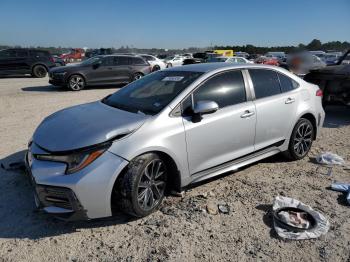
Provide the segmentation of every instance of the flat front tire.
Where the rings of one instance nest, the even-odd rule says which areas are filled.
[[[156,153],[149,153],[137,157],[129,163],[127,170],[121,182],[121,207],[122,211],[136,217],[143,217],[148,215],[158,209],[162,202],[164,197],[166,187],[168,170],[165,163]]]

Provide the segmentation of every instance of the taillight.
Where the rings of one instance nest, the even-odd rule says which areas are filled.
[[[51,62],[54,62],[54,59],[51,55],[49,59]]]
[[[316,96],[322,97],[323,95],[323,91],[320,89],[319,88],[316,92]]]

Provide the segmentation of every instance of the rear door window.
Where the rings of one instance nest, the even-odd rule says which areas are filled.
[[[17,50],[16,53],[17,57],[28,57],[28,51],[26,50]]]
[[[276,72],[272,70],[258,69],[250,69],[249,71],[254,87],[255,95],[256,99],[258,99],[280,94],[281,92],[280,86],[279,79]]]
[[[241,103],[246,101],[246,96],[244,80],[241,71],[236,70],[234,71],[224,72],[209,79],[196,90],[194,91],[193,96],[194,103],[201,101],[212,101],[216,102],[219,106],[221,108]]]
[[[277,73],[280,83],[281,91],[284,92],[288,92],[293,90],[297,88],[298,87],[298,83],[289,77],[283,74],[279,73]]]
[[[114,58],[114,65],[117,66],[129,65],[129,57],[117,56],[115,57]]]
[[[132,57],[131,60],[133,65],[146,65],[147,63],[142,58],[138,57]]]

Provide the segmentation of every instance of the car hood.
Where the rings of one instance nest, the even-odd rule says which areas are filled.
[[[129,134],[141,126],[148,117],[144,115],[127,112],[109,106],[99,101],[67,108],[57,112],[47,117],[38,127],[34,133],[33,138],[33,142],[50,152],[58,152],[74,150],[98,144],[124,134]]]
[[[327,74],[344,75],[350,75],[350,65],[331,65],[333,66],[328,66],[323,68],[312,70],[310,71],[312,72],[322,74]]]

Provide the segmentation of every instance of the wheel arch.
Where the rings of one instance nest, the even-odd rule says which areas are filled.
[[[312,124],[315,131],[314,134],[313,140],[316,140],[317,134],[318,132],[317,127],[317,123],[316,118],[312,113],[308,112],[304,113],[300,116],[298,120],[302,118],[308,119]]]
[[[85,76],[85,75],[80,72],[76,73],[72,72],[73,73],[68,74],[66,78],[65,79],[65,83],[68,84],[68,81],[70,77],[74,75],[78,75],[82,77],[85,83],[86,86],[87,84],[87,80]]]
[[[129,163],[134,159],[142,155],[153,153],[159,155],[162,160],[166,163],[169,173],[167,185],[166,192],[169,193],[173,190],[180,192],[181,190],[181,171],[173,157],[169,154],[163,151],[159,150],[150,150],[141,153],[133,157],[129,162]],[[118,193],[120,193],[118,187],[120,186],[125,174],[126,174],[129,164],[122,169],[122,170],[115,180],[113,184],[112,190],[110,193],[110,203],[112,212],[117,203],[116,203],[119,199]]]

